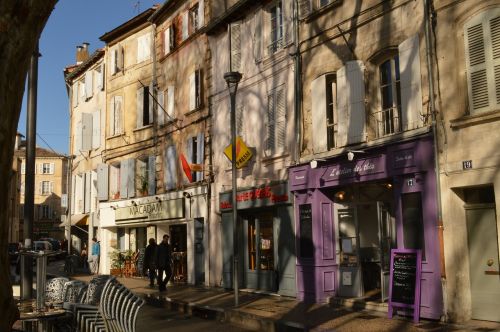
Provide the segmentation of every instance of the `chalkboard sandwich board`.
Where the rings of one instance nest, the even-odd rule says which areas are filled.
[[[389,318],[392,318],[394,307],[413,309],[413,316],[415,324],[419,321],[420,311],[420,295],[421,273],[421,250],[413,249],[391,249],[390,273],[389,296],[389,308],[388,312]]]

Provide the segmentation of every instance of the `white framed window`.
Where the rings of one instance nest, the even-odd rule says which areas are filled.
[[[109,199],[114,200],[119,199],[120,197],[120,190],[121,174],[120,169],[121,171],[121,167],[120,163],[116,163],[109,165]]]
[[[270,15],[270,43],[268,46],[268,53],[273,54],[284,46],[284,30],[283,19],[284,21],[282,1],[278,1],[272,5],[269,9]]]
[[[54,174],[55,166],[55,164],[53,163],[42,163],[40,166],[40,173],[43,174]]]
[[[148,33],[137,38],[137,63],[139,63],[150,59],[151,55],[151,37],[149,33]]]
[[[190,88],[189,86],[190,96],[189,111],[192,111],[197,109],[201,107],[202,105],[202,71],[200,70],[195,70],[190,76],[189,80]]]
[[[397,54],[382,62],[378,69],[379,73],[379,92],[380,96],[381,110],[373,114],[376,122],[377,137],[381,137],[393,134],[401,131],[402,124],[401,121],[401,85],[400,76],[399,57]]]
[[[137,128],[139,128],[152,124],[153,120],[153,102],[152,98],[150,94],[150,87],[146,86],[141,86],[137,91],[136,97],[137,123]]]
[[[481,13],[475,16],[464,25],[464,30],[465,52],[467,76],[469,104],[469,110],[471,114],[474,114],[496,110],[500,109],[500,8],[496,8]]]
[[[163,125],[171,122],[175,120],[175,88],[173,85],[169,85],[166,90],[162,91],[162,90],[158,91],[158,100],[157,115],[158,125]]]
[[[53,182],[49,181],[41,181],[39,185],[39,194],[42,195],[50,195],[53,191]]]
[[[280,87],[273,90],[268,93],[268,103],[266,121],[267,130],[265,148],[266,146],[266,155],[275,155],[284,152],[286,139],[286,99],[284,87]]]
[[[110,111],[109,134],[111,136],[118,135],[122,133],[123,104],[123,96],[114,96],[111,100]]]

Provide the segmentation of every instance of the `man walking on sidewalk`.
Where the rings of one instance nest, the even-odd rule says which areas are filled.
[[[90,269],[92,274],[98,274],[100,251],[100,244],[97,240],[95,236],[92,239],[93,242],[91,250],[91,255],[88,260],[90,265]]]
[[[168,242],[169,240],[169,234],[165,234],[162,241],[159,246],[158,244],[157,253],[158,280],[159,290],[161,292],[166,291],[166,286],[171,277],[172,273],[171,262],[171,255],[170,246]],[[165,272],[165,278],[163,278],[163,272]]]
[[[154,238],[150,238],[149,241],[149,245],[146,247],[144,259],[144,274],[148,274],[150,282],[149,286],[154,288],[154,285],[156,277],[156,254],[157,246]]]

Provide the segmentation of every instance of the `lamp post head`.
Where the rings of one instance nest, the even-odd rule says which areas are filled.
[[[230,93],[235,93],[237,88],[237,86],[240,81],[242,77],[242,74],[238,72],[234,72],[230,71],[232,72],[227,72],[224,74],[224,78],[227,83]]]

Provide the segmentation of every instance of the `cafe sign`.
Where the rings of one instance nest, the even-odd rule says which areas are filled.
[[[267,185],[247,190],[238,191],[236,197],[238,209],[243,209],[259,207],[271,206],[276,204],[291,203],[287,183],[278,183],[280,184]],[[232,192],[220,193],[220,210],[232,210]]]
[[[184,210],[183,198],[168,200],[126,207],[115,209],[115,219],[116,223],[131,222],[143,222],[160,220],[177,219],[184,218]]]

